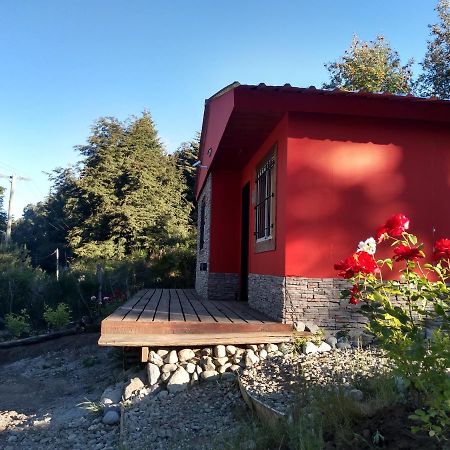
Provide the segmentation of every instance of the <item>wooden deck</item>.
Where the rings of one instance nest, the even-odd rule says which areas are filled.
[[[131,299],[102,321],[99,345],[108,346],[196,346],[222,344],[246,344],[279,342],[288,341],[292,334],[292,326],[274,321],[261,313],[250,308],[246,303],[234,301],[204,301],[191,289],[148,289],[140,291]]]

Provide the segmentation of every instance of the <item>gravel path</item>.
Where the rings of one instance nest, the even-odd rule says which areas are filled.
[[[236,413],[243,410],[245,406],[237,387],[235,381],[212,381],[193,386],[188,390],[175,394],[170,394],[166,391],[162,391],[158,394],[149,396],[137,402],[126,410],[124,418],[124,437],[123,446],[127,449],[175,450],[188,449],[194,450],[218,448],[216,443],[220,436],[235,428],[237,424]]]
[[[257,366],[244,370],[241,380],[248,392],[264,403],[282,413],[288,412],[294,402],[297,392],[298,386],[306,382],[308,386],[318,385],[334,389],[338,386],[342,386],[350,390],[356,388],[362,380],[388,370],[389,366],[388,361],[379,350],[367,348],[363,350],[353,349],[342,350],[336,349],[327,352],[304,355],[296,353],[292,349],[282,356],[277,356],[263,361]]]

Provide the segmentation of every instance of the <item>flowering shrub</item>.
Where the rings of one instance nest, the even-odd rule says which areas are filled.
[[[450,427],[450,285],[450,239],[440,239],[434,243],[433,263],[421,263],[426,257],[423,244],[419,243],[416,236],[408,232],[410,221],[404,214],[396,214],[387,220],[385,224],[377,229],[375,238],[360,242],[355,253],[334,265],[339,275],[353,284],[352,288],[342,291],[341,295],[352,304],[362,303],[361,311],[368,319],[368,329],[374,335],[393,361],[397,373],[413,399],[416,407],[415,414],[410,417],[419,424],[413,431],[423,430],[440,439],[448,435]],[[392,258],[375,260],[377,246],[389,244],[393,247]],[[399,279],[382,280],[382,269],[394,270],[394,264],[398,266]]]

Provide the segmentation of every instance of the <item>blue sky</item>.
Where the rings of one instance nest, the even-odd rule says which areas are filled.
[[[382,33],[405,61],[412,56],[418,62],[423,58],[429,33],[428,24],[436,22],[435,0],[397,0],[235,1],[222,2],[187,0],[183,1],[115,0],[0,0],[0,174],[17,173],[31,177],[33,182],[18,182],[14,212],[17,218],[25,205],[43,199],[50,187],[44,172],[76,162],[79,157],[72,147],[85,142],[95,118],[112,115],[122,119],[149,109],[167,150],[172,151],[183,141],[192,139],[201,127],[204,99],[231,82],[278,84],[290,83],[297,86],[321,85],[328,77],[322,64],[337,58],[349,46],[353,33],[366,41]],[[7,187],[8,181],[0,178],[0,185]]]

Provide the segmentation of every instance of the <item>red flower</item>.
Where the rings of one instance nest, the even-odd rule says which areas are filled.
[[[358,285],[356,284],[355,284],[350,291],[351,293],[350,299],[349,302],[351,304],[355,304],[355,305],[359,303],[359,298],[360,290]]]
[[[393,259],[398,262],[404,260],[416,261],[420,258],[422,258],[425,256],[419,247],[409,247],[403,244],[399,244],[394,250],[395,255]]]
[[[382,241],[387,237],[397,237],[401,236],[404,231],[408,230],[410,221],[404,214],[399,213],[393,216],[387,220],[385,224],[377,229],[376,238],[378,243]]]
[[[435,260],[448,259],[450,259],[450,239],[443,238],[436,241],[434,245],[434,249],[433,256]]]
[[[351,256],[341,261],[334,265],[335,270],[341,271],[337,274],[340,276],[347,279],[351,278],[358,273],[362,273],[369,274],[378,273],[379,269],[374,257],[366,252],[362,251],[355,253]]]

